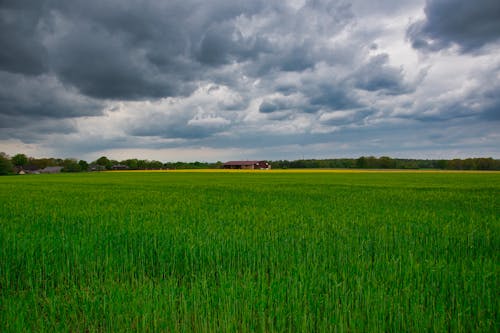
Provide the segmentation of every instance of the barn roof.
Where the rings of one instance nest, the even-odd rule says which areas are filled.
[[[45,168],[40,170],[40,173],[58,173],[64,168],[60,166],[49,166]]]

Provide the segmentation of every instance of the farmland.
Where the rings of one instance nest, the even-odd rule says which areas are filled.
[[[206,331],[223,332],[246,331],[336,331],[342,332],[411,331],[498,331],[500,316],[499,278],[500,266],[500,173],[380,172],[127,172],[0,177],[0,331]]]

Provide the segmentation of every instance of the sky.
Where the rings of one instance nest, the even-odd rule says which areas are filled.
[[[303,0],[84,0],[0,0],[0,150],[11,155],[22,153],[35,157],[77,158],[92,161],[103,155],[113,159],[139,158],[164,161],[218,161],[252,159],[287,159],[374,156],[439,159],[475,157],[500,157],[500,0],[353,0],[349,1]]]

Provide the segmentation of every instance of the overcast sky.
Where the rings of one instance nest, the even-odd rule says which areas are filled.
[[[0,0],[0,150],[10,154],[22,153],[36,157],[72,157],[92,161],[103,155],[116,159],[141,158],[169,161],[211,161],[237,159],[280,159],[358,157],[362,155],[427,158],[500,157],[500,0],[353,0],[349,1],[303,0],[84,0]]]

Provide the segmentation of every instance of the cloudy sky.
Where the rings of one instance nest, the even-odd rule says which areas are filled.
[[[37,157],[74,157],[91,161],[103,155],[116,159],[143,158],[165,161],[211,161],[235,159],[281,159],[355,157],[363,155],[428,158],[500,157],[500,1],[496,0],[262,0],[84,0],[0,0],[0,150],[9,154],[22,153]]]

